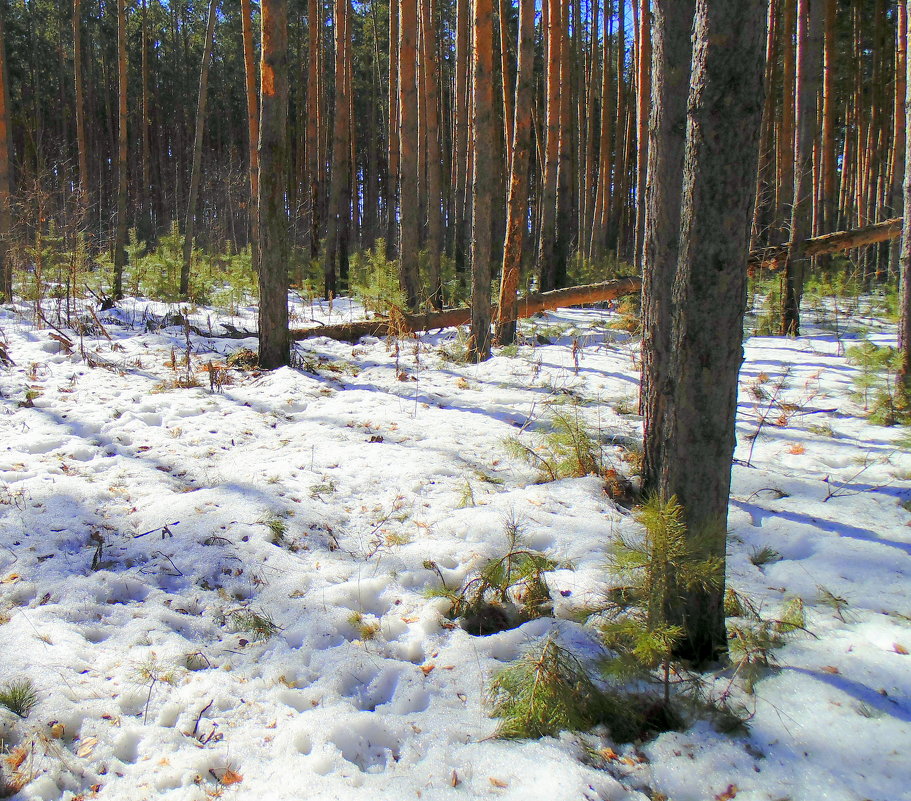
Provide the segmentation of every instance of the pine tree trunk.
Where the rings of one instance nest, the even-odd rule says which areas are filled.
[[[419,303],[419,285],[418,258],[421,214],[418,199],[418,109],[416,74],[416,43],[418,24],[416,0],[399,0],[399,53],[400,175],[399,179],[400,231],[399,241],[400,281],[406,296],[409,309],[416,310]]]
[[[335,0],[333,28],[335,39],[335,104],[333,128],[332,165],[330,176],[330,192],[324,267],[324,296],[328,301],[338,293],[338,272],[336,262],[340,249],[340,239],[350,213],[350,204],[345,208],[346,188],[350,182],[349,103],[347,80],[347,40],[349,36],[349,0]]]
[[[742,327],[746,297],[746,270],[758,158],[758,144],[762,108],[764,39],[767,7],[765,0],[697,0],[692,72],[684,166],[678,270],[674,285],[674,387],[662,430],[649,433],[665,440],[664,463],[661,467],[661,496],[676,497],[682,506],[688,539],[694,551],[724,563],[739,370],[742,360]],[[671,603],[667,623],[683,626],[684,639],[677,649],[678,655],[701,665],[725,653],[727,640],[724,621],[723,582],[709,589],[680,587],[681,603]]]
[[[254,271],[258,272],[259,262],[258,198],[259,164],[258,144],[259,136],[259,106],[256,87],[257,78],[253,38],[252,14],[249,0],[241,0],[241,13],[245,78],[245,93],[247,116],[248,162],[248,175],[250,195],[249,210],[249,219],[252,261]]]
[[[901,274],[901,295],[899,337],[899,346],[901,363],[899,374],[905,396],[911,398],[911,169],[907,169],[907,165],[911,165],[911,137],[905,136],[905,161],[906,167],[903,184],[903,201],[904,207],[900,264]],[[904,107],[904,116],[906,128],[911,125],[911,59],[906,59],[906,91]]]
[[[88,156],[86,136],[82,44],[82,19],[81,0],[73,0],[73,13],[72,17],[73,39],[75,101],[76,121],[77,153],[79,169],[79,199],[83,218],[87,214],[89,203],[89,179]]]
[[[208,88],[209,67],[213,42],[217,8],[217,0],[210,0],[206,36],[204,41],[200,75],[189,194],[187,205],[179,293],[181,300],[189,299],[189,283],[193,241],[195,232],[195,220],[199,189],[201,178],[202,152]]]
[[[288,325],[288,219],[285,203],[285,192],[287,184],[288,152],[287,118],[288,110],[287,0],[261,0],[262,49],[260,69],[260,87],[261,107],[259,141],[259,194],[258,198],[260,239],[259,302],[259,360],[261,368],[272,369],[289,364],[290,352]]]
[[[8,87],[8,70],[5,41],[5,11],[0,8],[0,302],[11,302],[13,297],[12,264],[7,254],[12,226],[11,201],[11,188],[12,184],[11,165],[10,101]]]
[[[443,294],[441,264],[442,240],[442,148],[440,136],[439,113],[439,67],[436,53],[437,37],[435,0],[421,0],[422,62],[427,90],[425,95],[427,150],[427,227],[426,244],[429,260],[430,300],[434,309],[441,309],[443,304]]]
[[[663,430],[666,425],[667,401],[673,389],[671,334],[673,283],[677,268],[687,111],[692,54],[691,33],[695,9],[695,0],[655,0],[652,59],[652,87],[646,221],[643,261],[642,320],[643,335],[640,404],[644,417],[645,443],[643,470],[643,489],[650,494],[660,489],[660,472],[665,460],[661,437],[651,437],[648,432]]]
[[[545,158],[543,166],[543,186],[540,200],[541,206],[541,219],[538,261],[539,271],[539,289],[544,292],[556,288],[555,249],[556,225],[556,205],[559,147],[560,115],[560,81],[561,5],[568,0],[548,0],[546,31],[546,109]]]
[[[651,95],[651,13],[649,9],[649,0],[639,0],[639,19],[637,45],[639,55],[636,84],[637,100],[637,161],[634,263],[638,268],[642,269],[645,231],[646,205],[646,184],[647,178],[649,138],[648,123],[650,111],[649,102]]]
[[[493,184],[496,166],[492,158],[494,129],[493,32],[493,0],[474,0],[474,47],[473,104],[474,158],[472,238],[471,253],[472,275],[470,356],[476,363],[490,358],[491,338],[490,290],[491,274],[491,231],[493,196]]]
[[[890,172],[891,177],[890,208],[890,215],[902,215],[904,210],[903,201],[903,179],[906,168],[906,122],[904,112],[904,105],[907,88],[907,35],[908,31],[907,4],[906,0],[898,0],[897,5],[896,35],[895,86],[893,116],[893,154]],[[890,273],[896,276],[899,272],[899,262],[900,248],[899,241],[895,239],[890,250]]]
[[[516,328],[516,296],[521,270],[524,243],[527,230],[528,202],[528,179],[532,132],[532,102],[533,98],[535,13],[534,0],[520,0],[519,10],[520,20],[515,107],[514,139],[512,143],[511,172],[508,201],[507,226],[504,248],[496,337],[499,344],[508,345],[514,343]]]
[[[126,19],[125,0],[117,0],[118,86],[118,141],[117,172],[118,178],[117,201],[117,219],[115,233],[112,295],[115,302],[123,297],[123,273],[126,261],[127,222],[128,164],[128,138],[127,123],[128,119],[127,96],[128,76]]]
[[[144,229],[141,233],[141,237],[148,242],[155,239],[156,233],[151,172],[152,165],[150,131],[151,122],[150,93],[149,85],[150,80],[148,18],[147,0],[142,0],[141,63],[141,96],[142,184],[139,200],[143,213],[142,217]]]
[[[797,137],[794,155],[794,196],[791,208],[790,238],[791,248],[783,276],[784,292],[781,334],[799,336],[799,313],[807,267],[802,250],[802,243],[812,232],[812,201],[813,193],[812,170],[813,146],[817,131],[817,93],[819,89],[822,27],[822,0],[798,0],[798,20],[795,110]]]

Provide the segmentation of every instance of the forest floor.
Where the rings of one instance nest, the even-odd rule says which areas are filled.
[[[618,582],[605,567],[612,539],[639,527],[632,514],[605,494],[603,479],[592,476],[538,484],[535,469],[510,455],[503,441],[516,435],[534,449],[554,410],[570,404],[604,442],[603,459],[622,473],[642,427],[636,412],[638,341],[608,325],[617,316],[611,310],[561,310],[521,324],[525,345],[477,366],[452,360],[461,345],[452,329],[397,343],[369,338],[354,346],[321,338],[298,345],[299,367],[268,372],[216,368],[214,388],[205,367],[256,341],[219,338],[220,321],[252,328],[253,308],[233,318],[203,307],[190,316],[208,336],[190,335],[190,372],[184,328],[154,326],[168,306],[128,300],[81,336],[66,329],[72,352],[22,306],[0,308],[0,339],[13,363],[0,367],[0,681],[31,680],[38,700],[24,720],[0,708],[3,771],[21,799],[395,799],[480,798],[570,800],[898,801],[909,796],[911,732],[911,461],[906,430],[873,425],[850,394],[859,371],[841,353],[859,333],[842,322],[840,335],[808,318],[805,337],[748,339],[742,373],[726,582],[772,618],[793,598],[803,599],[807,624],[778,649],[750,695],[731,671],[705,677],[709,691],[727,689],[753,713],[746,733],[720,734],[705,720],[639,745],[614,743],[606,731],[528,741],[499,741],[483,695],[493,673],[551,632],[582,657],[598,656],[598,637],[576,619]],[[472,636],[447,620],[447,601],[427,595],[441,580],[455,588],[505,548],[509,521],[518,522],[526,543],[559,563],[547,576],[556,614],[485,638]],[[296,326],[311,317],[336,323],[361,317],[358,306],[340,300],[332,307],[295,304]],[[895,327],[864,318],[871,341],[894,345]]]

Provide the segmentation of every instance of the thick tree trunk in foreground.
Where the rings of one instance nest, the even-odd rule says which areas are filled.
[[[290,333],[293,341],[323,336],[348,341],[355,341],[364,336],[386,336],[392,334],[410,333],[470,324],[473,310],[464,307],[422,314],[401,313],[389,318],[295,330]],[[584,305],[611,300],[640,291],[641,283],[638,278],[625,278],[592,285],[575,287],[531,295],[520,298],[516,306],[518,318],[526,318],[543,311],[562,307]],[[490,306],[489,311],[491,318],[497,318],[498,306]]]
[[[186,215],[179,293],[181,299],[186,300],[189,296],[189,286],[193,239],[195,234],[195,220],[199,189],[201,178],[202,142],[204,133],[208,86],[209,67],[213,43],[217,6],[217,0],[210,0],[208,19],[201,64],[193,149],[190,187]]]
[[[742,362],[742,328],[746,296],[746,272],[758,160],[758,143],[763,103],[763,62],[767,0],[697,0],[682,202],[679,262],[674,288],[674,387],[662,428],[649,433],[664,440],[664,462],[660,468],[660,493],[666,500],[675,496],[682,506],[688,541],[696,553],[724,563],[739,370]],[[670,598],[668,623],[682,626],[685,636],[677,649],[678,655],[699,664],[718,658],[727,648],[723,603],[723,580],[713,588],[679,587],[680,602]]]
[[[127,99],[128,72],[127,55],[127,42],[125,0],[117,0],[118,82],[118,146],[117,169],[118,180],[117,203],[117,218],[114,243],[113,282],[112,290],[113,300],[120,300],[123,296],[122,282],[126,258],[127,224],[127,172],[128,148],[127,125],[128,118]]]
[[[520,0],[520,20],[518,70],[516,83],[514,139],[512,143],[511,172],[508,202],[508,212],[496,330],[496,339],[502,346],[514,342],[516,327],[516,295],[520,275],[524,241],[527,229],[528,197],[528,172],[532,133],[532,115],[535,21],[533,0]]]
[[[494,137],[493,58],[493,13],[492,0],[474,0],[474,64],[473,87],[474,175],[472,193],[473,203],[471,259],[472,280],[470,353],[473,360],[479,362],[490,358],[491,338],[490,288],[491,278],[491,231],[494,182],[496,166],[493,156]]]
[[[285,192],[287,185],[288,141],[287,127],[288,97],[287,20],[287,0],[262,0],[261,108],[259,148],[259,257],[260,261],[259,280],[260,297],[259,310],[259,363],[266,370],[289,364],[290,354],[288,323],[288,219],[285,204]]]
[[[649,178],[646,190],[646,225],[643,258],[642,321],[643,337],[640,397],[645,430],[661,430],[665,424],[663,418],[667,410],[666,400],[671,390],[671,326],[672,310],[671,293],[677,266],[687,107],[692,52],[691,33],[695,7],[695,0],[656,0],[654,7],[652,91],[648,172]],[[644,454],[643,486],[646,492],[656,492],[659,486],[658,473],[664,459],[661,449],[662,438],[646,436],[645,441],[648,447]]]

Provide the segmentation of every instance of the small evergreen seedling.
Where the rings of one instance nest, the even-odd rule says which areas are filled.
[[[22,718],[26,718],[37,703],[38,699],[34,686],[29,679],[18,679],[6,683],[0,687],[0,705]]]
[[[257,641],[269,639],[281,630],[266,613],[257,611],[251,608],[242,608],[229,613],[228,618],[236,631],[248,634],[252,639]]]
[[[531,649],[517,661],[500,670],[489,685],[487,696],[493,715],[501,719],[496,731],[496,737],[512,739],[535,738],[555,735],[562,731],[585,731],[600,723],[615,724],[611,731],[617,739],[623,739],[628,725],[637,715],[633,704],[623,704],[620,699],[604,691],[595,684],[579,659],[549,636],[539,645]]]

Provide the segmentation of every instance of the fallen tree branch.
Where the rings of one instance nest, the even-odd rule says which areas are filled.
[[[472,312],[466,307],[419,314],[398,313],[391,319],[383,318],[290,331],[291,339],[295,341],[318,337],[324,337],[353,342],[365,336],[383,337],[392,334],[404,334],[469,324]],[[639,292],[641,288],[641,280],[637,276],[594,284],[574,287],[529,295],[518,300],[517,316],[524,319],[539,312],[563,307],[592,304]],[[830,254],[889,240],[901,235],[902,218],[894,218],[856,229],[831,233],[804,240],[803,254],[805,258]],[[773,270],[783,268],[790,247],[786,243],[753,251],[748,260],[749,269],[765,268]],[[498,308],[495,304],[491,309],[491,319],[498,320]]]
[[[350,341],[355,341],[365,336],[384,336],[451,327],[468,324],[471,318],[471,310],[465,307],[436,312],[396,315],[393,320],[382,318],[375,320],[294,330],[290,333],[293,340],[321,337]],[[537,293],[518,299],[518,318],[529,317],[541,311],[562,307],[591,304],[611,300],[641,291],[641,280],[635,276],[596,284],[566,288],[543,293]],[[495,304],[491,309],[491,319],[497,319],[498,308]]]
[[[875,244],[895,238],[901,235],[902,218],[896,217],[885,221],[846,231],[834,232],[804,240],[803,254],[805,258],[831,254],[859,247]],[[785,243],[774,247],[760,249],[751,253],[749,261],[750,268],[781,269],[784,265],[788,257],[789,245]]]

